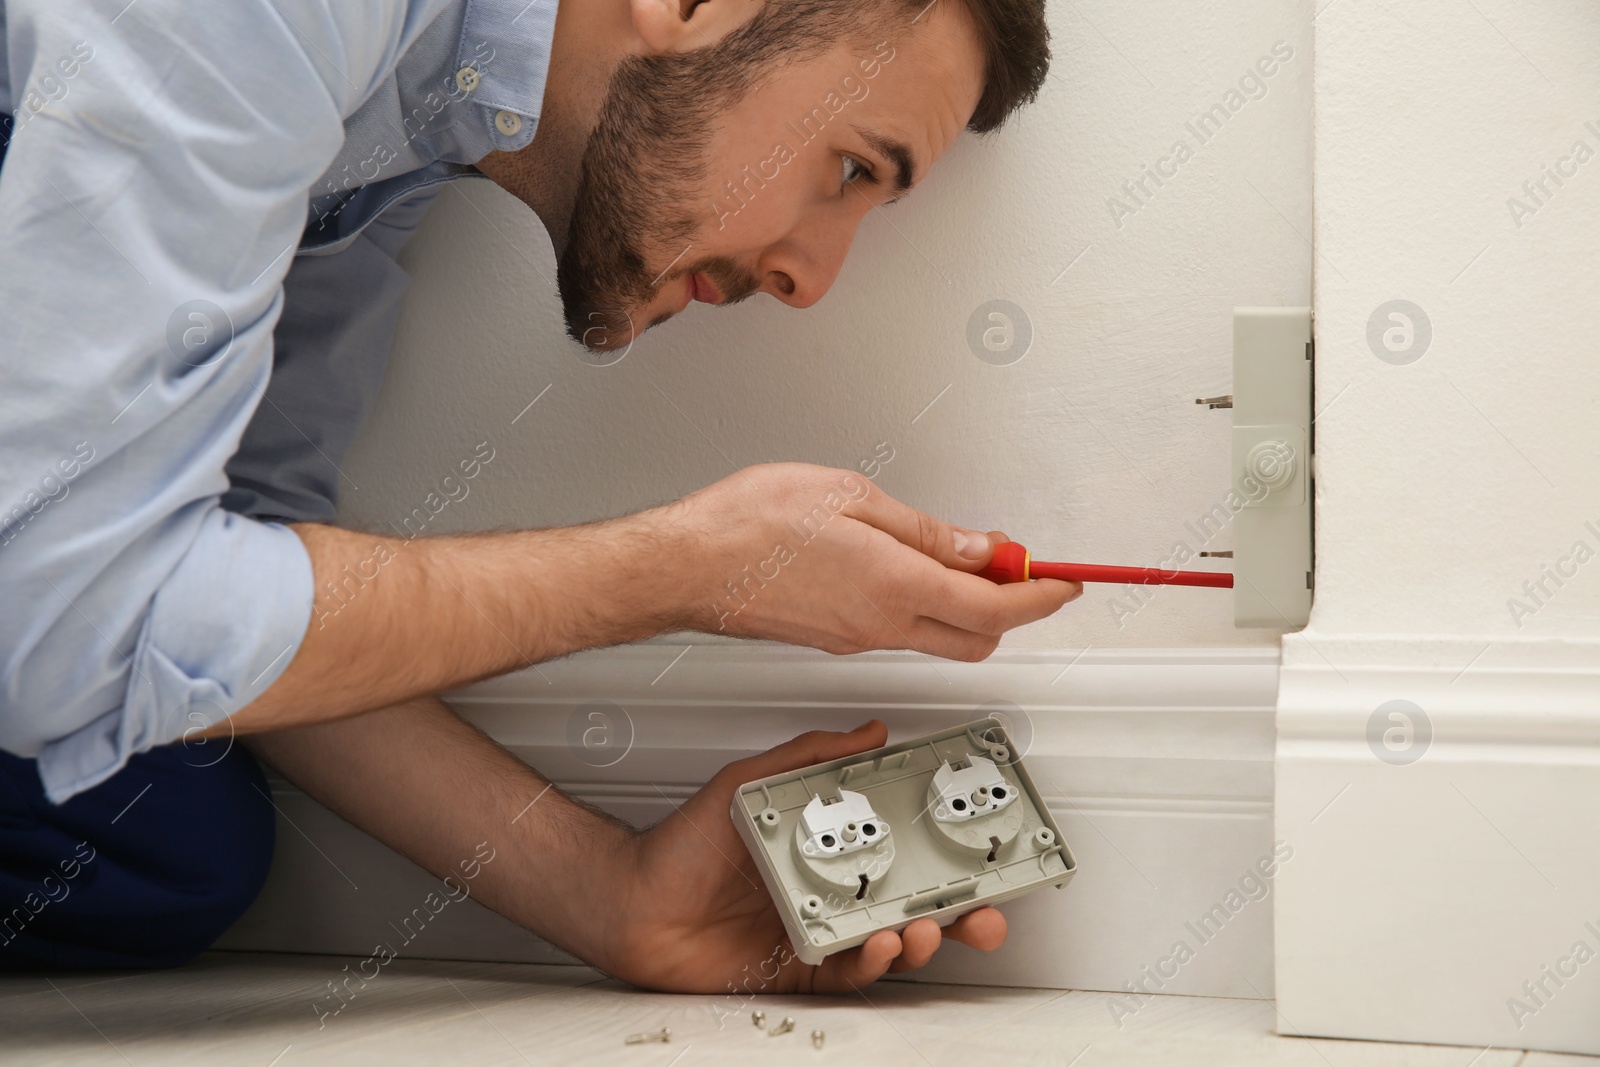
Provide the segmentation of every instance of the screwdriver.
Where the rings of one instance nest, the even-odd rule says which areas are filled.
[[[1224,572],[1170,571],[1165,569],[1038,561],[1033,561],[1027,548],[1015,542],[1004,542],[995,547],[991,565],[976,573],[999,584],[1004,584],[1046,578],[1080,582],[1183,585],[1223,588],[1233,588],[1233,574]]]

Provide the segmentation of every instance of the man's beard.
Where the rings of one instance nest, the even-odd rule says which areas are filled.
[[[592,350],[617,347],[655,322],[635,324],[632,318],[656,296],[662,284],[695,270],[713,279],[726,303],[742,299],[755,291],[760,281],[738,263],[725,257],[693,258],[688,255],[699,223],[690,205],[699,203],[706,181],[706,162],[718,117],[749,90],[750,78],[716,48],[687,53],[624,58],[614,73],[585,150],[566,246],[558,264],[558,282],[568,334]],[[649,262],[666,265],[652,271]]]

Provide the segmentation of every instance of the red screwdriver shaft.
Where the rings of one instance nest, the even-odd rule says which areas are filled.
[[[1000,584],[1046,578],[1083,582],[1183,585],[1222,588],[1233,588],[1233,574],[1224,572],[1173,571],[1153,568],[1033,561],[1027,550],[1017,542],[1007,542],[996,546],[990,566],[977,573]]]

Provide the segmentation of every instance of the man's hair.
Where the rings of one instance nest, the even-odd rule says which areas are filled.
[[[985,66],[984,90],[967,127],[975,133],[986,133],[998,128],[1020,107],[1033,101],[1047,76],[1050,58],[1049,33],[1044,14],[1044,0],[961,0],[976,30]],[[912,0],[913,6],[925,0]]]
[[[899,34],[907,33],[939,3],[959,3],[974,29],[984,66],[984,90],[966,128],[980,134],[996,130],[1015,111],[1035,98],[1049,70],[1049,33],[1041,0],[766,0],[757,16],[713,47],[724,55],[728,67],[745,75],[734,85],[723,84],[727,99],[738,99],[771,63],[811,59],[839,41],[868,34],[881,34],[892,46]]]

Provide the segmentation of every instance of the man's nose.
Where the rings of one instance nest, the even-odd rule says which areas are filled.
[[[825,295],[836,279],[862,219],[871,205],[863,202],[859,210],[853,210],[840,217],[813,221],[796,228],[780,241],[769,247],[760,262],[761,288],[792,307],[807,308],[815,304]]]

